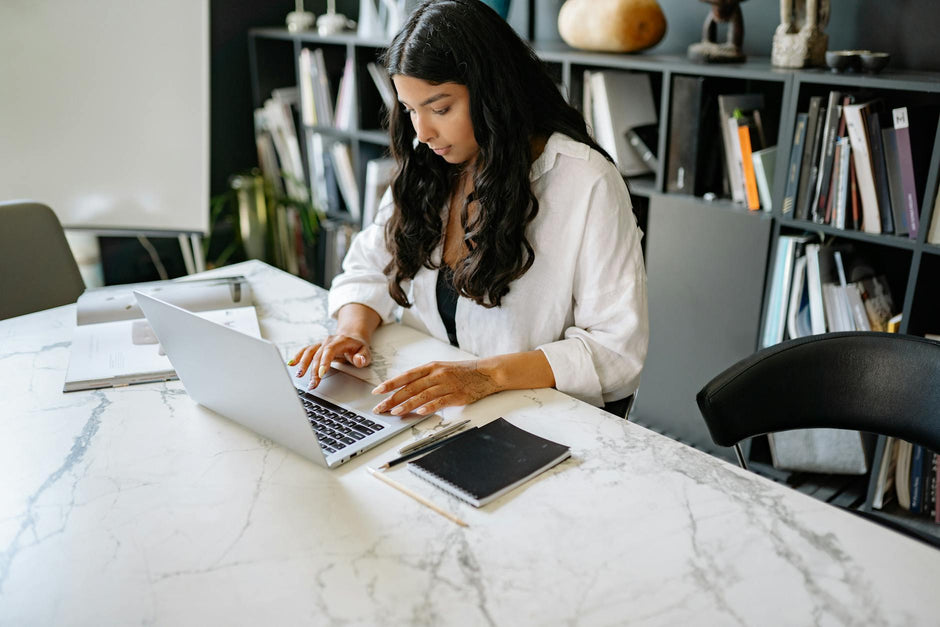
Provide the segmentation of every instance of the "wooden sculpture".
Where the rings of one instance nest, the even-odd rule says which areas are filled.
[[[781,0],[781,22],[774,34],[771,59],[772,64],[778,67],[797,68],[823,65],[829,37],[821,30],[828,24],[830,13],[830,0]]]
[[[711,10],[707,16],[703,25],[703,33],[701,42],[691,45],[688,50],[688,55],[691,60],[713,63],[724,62],[739,62],[747,59],[742,50],[744,30],[743,17],[740,7],[740,3],[745,0],[699,0],[712,5]],[[719,24],[727,24],[727,36],[725,42],[718,42],[717,31]]]

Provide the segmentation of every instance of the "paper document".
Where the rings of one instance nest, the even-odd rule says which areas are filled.
[[[257,337],[261,335],[250,286],[243,276],[208,279],[163,281],[108,287],[86,291],[77,301],[77,320],[64,387],[65,392],[175,379],[175,372],[137,303],[132,291],[137,290],[153,295],[185,309],[196,312],[203,317]]]

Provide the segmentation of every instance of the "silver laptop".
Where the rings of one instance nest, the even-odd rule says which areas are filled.
[[[334,467],[427,418],[414,414],[399,417],[378,415],[370,411],[382,398],[371,394],[373,385],[332,368],[315,390],[307,392],[308,375],[301,379],[293,375],[297,368],[289,370],[277,347],[270,342],[204,319],[186,310],[139,292],[134,291],[138,302],[188,394],[198,403],[274,441],[323,466]]]

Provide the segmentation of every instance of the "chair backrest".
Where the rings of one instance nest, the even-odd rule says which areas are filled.
[[[857,430],[898,437],[940,453],[940,343],[913,336],[868,332],[849,332],[818,335],[785,342],[760,351],[730,367],[705,385],[697,396],[697,401],[714,443],[731,447],[746,438],[767,433],[808,428],[831,428]]]
[[[0,202],[0,320],[75,302],[85,286],[59,220],[49,207],[40,203],[27,201]]]

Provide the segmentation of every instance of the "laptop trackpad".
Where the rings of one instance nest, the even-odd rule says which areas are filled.
[[[363,415],[375,417],[382,422],[392,425],[414,423],[416,419],[423,419],[427,417],[414,414],[409,414],[403,417],[381,414],[375,414],[372,410],[376,405],[392,394],[374,395],[370,392],[374,386],[362,380],[332,368],[315,389],[308,390],[310,394],[321,397],[332,402],[341,404]]]

